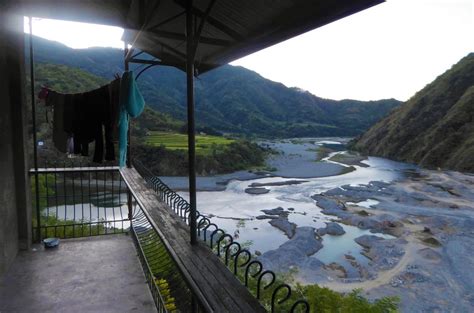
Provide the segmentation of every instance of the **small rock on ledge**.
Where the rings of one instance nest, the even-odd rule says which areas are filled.
[[[246,188],[244,191],[249,194],[259,195],[261,194],[265,194],[270,192],[270,190],[266,188]]]

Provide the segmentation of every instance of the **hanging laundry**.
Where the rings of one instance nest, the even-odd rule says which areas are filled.
[[[119,103],[120,107],[119,125],[119,166],[124,168],[127,158],[127,147],[128,137],[129,117],[138,117],[143,111],[145,104],[144,99],[139,90],[133,75],[132,70],[123,74],[120,85],[120,99]]]
[[[103,125],[105,122],[106,107],[108,107],[109,98],[108,87],[105,86],[98,89],[84,93],[79,97],[75,101],[73,124],[74,143],[75,153],[87,156],[89,152],[89,143],[95,141],[95,147],[93,161],[100,163],[103,159],[104,146]]]
[[[67,152],[68,156],[70,156],[71,157],[74,153],[74,142],[73,137],[69,137],[67,141]]]
[[[118,142],[119,138],[118,133],[118,126],[120,110],[119,102],[120,90],[120,84],[121,80],[118,78],[113,81],[109,84],[109,96],[110,98],[109,113],[107,116],[110,120],[105,122],[109,122],[112,130],[112,138],[114,142]]]
[[[116,79],[109,84],[95,90],[83,93],[73,94],[63,94],[50,90],[46,94],[46,105],[53,106],[54,113],[53,128],[53,141],[56,148],[60,151],[66,153],[73,149],[74,154],[80,154],[87,157],[89,153],[89,143],[95,142],[93,161],[99,163],[103,162],[104,156],[104,135],[105,137],[105,159],[110,161],[115,160],[114,141],[117,137],[117,130],[119,111],[119,105],[120,79]],[[43,89],[41,93],[44,97],[45,92]]]
[[[61,152],[66,153],[67,151],[67,141],[69,136],[67,132],[64,131],[64,115],[65,95],[57,93],[53,91],[48,91],[46,98],[46,106],[50,106],[53,107],[53,131],[52,138],[54,146]]]

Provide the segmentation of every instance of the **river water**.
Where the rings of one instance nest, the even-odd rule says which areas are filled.
[[[295,209],[288,216],[289,221],[299,226],[309,226],[315,229],[325,227],[325,223],[334,220],[333,216],[324,215],[311,196],[347,184],[353,185],[366,184],[373,180],[388,182],[403,178],[406,174],[406,170],[413,169],[412,165],[396,162],[381,158],[370,157],[363,162],[369,167],[354,166],[355,170],[349,173],[337,175],[346,166],[335,162],[315,162],[316,156],[315,151],[322,143],[327,143],[329,139],[307,138],[308,139],[290,140],[271,143],[271,147],[283,151],[269,161],[270,165],[278,168],[273,174],[279,176],[243,180],[235,179],[230,181],[223,191],[201,191],[197,193],[197,205],[199,211],[211,217],[211,221],[233,236],[241,243],[247,243],[252,252],[262,253],[266,251],[276,249],[289,239],[282,231],[270,225],[268,219],[258,220],[257,216],[264,214],[261,210],[281,207],[285,209]],[[323,248],[313,256],[325,263],[337,262],[344,263],[344,254],[352,254],[360,264],[365,264],[369,261],[361,254],[362,248],[353,240],[365,234],[372,234],[367,230],[363,230],[353,226],[341,225],[347,233],[341,236],[335,236],[327,235],[323,236]],[[265,194],[255,195],[246,193],[245,189],[252,183],[269,183],[280,182],[289,180],[303,180],[302,184],[264,187],[271,191]],[[358,204],[367,207],[377,203],[371,199]],[[330,144],[343,143],[344,139],[335,138],[330,140]],[[188,198],[187,191],[180,191],[183,197]],[[375,234],[387,238],[391,236],[381,234]],[[215,177],[215,181],[219,181],[219,177]]]

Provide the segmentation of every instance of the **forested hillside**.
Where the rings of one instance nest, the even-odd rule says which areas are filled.
[[[363,135],[355,144],[355,148],[366,153],[420,164],[427,167],[438,167],[474,172],[474,53],[470,53],[450,69],[420,91],[404,104],[387,117],[379,122]]]
[[[196,120],[199,127],[205,127],[224,132],[248,135],[278,137],[319,136],[353,136],[361,133],[401,103],[393,99],[366,102],[351,100],[337,101],[319,98],[307,92],[265,79],[256,73],[241,67],[227,65],[200,76],[196,81]],[[35,37],[35,54],[37,62],[65,65],[83,70],[110,81],[115,73],[121,73],[123,69],[123,51],[111,48],[92,48],[80,50],[71,49],[61,44]],[[186,89],[184,73],[174,68],[166,67],[155,67],[145,72],[139,79],[139,85],[148,105],[152,108],[167,114],[184,122],[186,113],[185,105]],[[73,80],[72,77],[63,77],[65,80]],[[72,81],[63,84],[75,84]]]

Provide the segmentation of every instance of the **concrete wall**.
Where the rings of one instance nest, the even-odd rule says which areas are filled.
[[[7,269],[20,249],[28,249],[31,241],[31,207],[30,202],[29,179],[27,175],[27,134],[25,88],[24,50],[23,17],[12,15],[0,10],[0,275]]]

